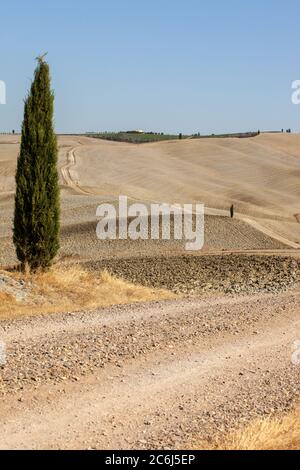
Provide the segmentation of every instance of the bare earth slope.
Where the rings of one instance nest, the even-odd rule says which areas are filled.
[[[62,194],[62,245],[59,261],[82,262],[90,269],[101,270],[105,266],[116,274],[147,285],[156,282],[175,292],[203,297],[126,306],[49,316],[0,321],[0,340],[6,344],[7,362],[0,369],[0,449],[106,448],[185,448],[194,438],[198,445],[257,417],[283,412],[291,407],[300,394],[299,366],[292,363],[293,346],[300,336],[298,261],[281,255],[299,255],[300,231],[300,135],[266,135],[251,139],[203,139],[136,145],[108,142],[77,136],[59,136],[59,163]],[[99,242],[96,238],[96,206],[103,201],[116,202],[120,194],[129,196],[133,201],[181,203],[202,202],[206,205],[206,236],[204,257],[182,256],[184,249],[178,242]],[[14,195],[14,176],[19,145],[19,136],[0,136],[0,264],[16,262],[11,236]],[[233,221],[228,216],[228,208],[233,202],[237,212]],[[247,253],[236,256],[223,256],[223,251]],[[269,258],[256,255],[268,253],[278,254]],[[240,292],[253,294],[241,297]]]
[[[299,310],[300,306],[299,293],[269,296],[173,301],[118,307],[73,315],[38,317],[11,322],[0,321],[1,336],[7,344],[7,365],[2,369],[0,387],[0,448],[9,449],[156,448],[181,448],[194,439],[198,444],[256,417],[287,410],[296,396],[300,393],[299,366],[294,366],[291,361],[292,347],[300,332]]]
[[[79,136],[59,136],[59,164],[61,172],[62,200],[62,256],[73,256],[88,259],[113,255],[114,251],[129,256],[136,250],[130,244],[114,243],[112,248],[98,243],[95,236],[95,213],[97,205],[104,201],[116,201],[119,195],[128,195],[133,201],[140,200],[148,203],[152,201],[176,203],[204,202],[207,208],[205,250],[254,250],[299,248],[300,239],[299,213],[300,135],[266,134],[252,139],[206,139],[164,142],[142,145],[125,144],[105,141]],[[14,176],[20,136],[0,136],[0,219],[1,255],[2,263],[15,262],[13,247],[11,243],[11,231],[13,207]],[[165,246],[158,244],[139,246],[138,250],[142,255],[168,251],[172,253],[183,252],[175,242]],[[228,209],[233,202],[236,210],[236,220],[228,220]]]
[[[238,211],[250,216],[292,221],[300,210],[299,204],[300,146],[300,135],[274,134],[264,134],[255,138],[243,139],[200,139],[180,141],[171,141],[142,145],[125,144],[74,136],[59,136],[60,156],[60,165],[65,168],[68,151],[73,148],[72,157],[77,163],[70,168],[71,179],[92,194],[117,197],[120,193],[143,200],[155,200],[171,202],[203,202],[209,207],[228,210],[230,204],[234,203]],[[18,149],[19,136],[0,136],[0,192],[13,191],[15,166]]]
[[[265,134],[251,139],[206,139],[164,142],[140,146],[101,141],[98,145],[86,145],[76,151],[77,164],[73,171],[74,180],[78,176],[83,187],[114,195],[121,193],[144,200],[160,200],[172,202],[202,201],[209,207],[228,210],[229,204],[234,203],[238,211],[256,217],[276,217],[284,219],[292,219],[299,209],[300,135]]]

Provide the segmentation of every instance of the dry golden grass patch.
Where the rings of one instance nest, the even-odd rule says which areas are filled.
[[[0,292],[0,306],[4,304],[7,305],[15,304],[17,303],[15,297],[12,295],[8,293],[4,292]]]
[[[252,423],[245,428],[234,432],[218,442],[214,445],[205,446],[206,449],[215,450],[288,450],[300,450],[300,408],[298,408],[281,418],[269,418],[262,420],[258,420]]]
[[[112,276],[107,272],[102,272],[98,274],[88,272],[79,266],[54,268],[46,273],[28,274],[5,272],[0,273],[18,282],[22,281],[24,285],[20,289],[26,294],[23,300],[17,300],[11,293],[0,292],[0,319],[5,319],[20,316],[84,310],[120,304],[126,304],[147,301],[171,299],[177,297],[172,293],[166,290],[150,288],[132,284]]]

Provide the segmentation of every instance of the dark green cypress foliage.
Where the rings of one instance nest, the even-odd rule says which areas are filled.
[[[21,263],[23,269],[29,268],[34,271],[40,268],[44,269],[50,266],[59,249],[59,189],[57,165],[57,142],[53,127],[53,117],[54,97],[51,87],[49,67],[41,56],[38,61],[33,82],[25,104],[20,154],[18,160],[16,176],[16,189],[14,223],[14,242],[18,259]]]

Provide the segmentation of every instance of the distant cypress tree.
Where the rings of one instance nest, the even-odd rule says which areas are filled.
[[[49,68],[43,57],[39,57],[33,83],[25,103],[24,116],[20,153],[18,160],[16,176],[16,188],[14,222],[14,234],[13,238],[17,255],[23,270],[28,269],[34,271],[40,268],[44,269],[50,266],[59,249],[59,189],[57,165],[57,142],[53,127],[54,94],[51,89],[51,84]]]

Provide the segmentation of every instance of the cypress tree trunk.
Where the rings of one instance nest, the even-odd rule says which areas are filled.
[[[16,187],[14,225],[14,234],[13,238],[17,255],[23,269],[29,268],[34,271],[40,268],[44,269],[50,266],[59,249],[59,190],[57,164],[57,142],[53,127],[53,118],[54,96],[51,88],[49,66],[42,58],[38,58],[38,63],[31,89],[25,102],[24,116],[20,154],[18,160],[16,176]]]

